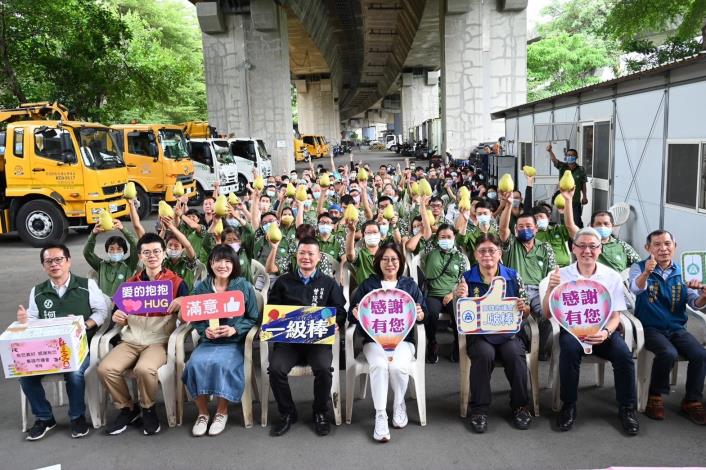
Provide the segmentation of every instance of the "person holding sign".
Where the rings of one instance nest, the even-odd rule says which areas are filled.
[[[179,303],[173,302],[156,312],[143,314],[129,314],[116,308],[112,318],[116,325],[124,327],[120,335],[122,340],[101,362],[98,367],[98,375],[120,412],[113,423],[106,427],[106,435],[116,435],[125,431],[128,425],[138,420],[140,416],[140,410],[133,403],[124,375],[125,370],[132,369],[136,377],[144,435],[157,434],[161,430],[155,407],[155,398],[159,388],[157,371],[167,360],[167,345],[169,337],[176,327],[176,313]],[[162,266],[167,246],[164,240],[155,233],[146,233],[137,241],[137,249],[144,268],[127,282],[168,281],[172,284],[173,298],[188,295],[188,288],[179,276]]]
[[[492,396],[490,382],[496,356],[500,358],[504,364],[506,376],[511,386],[510,400],[515,426],[523,431],[531,425],[531,416],[528,410],[529,399],[527,379],[528,375],[524,343],[517,334],[485,334],[483,335],[468,335],[467,340],[467,352],[471,360],[471,408],[470,425],[477,434],[487,431],[487,415]],[[474,254],[477,262],[470,270],[465,272],[455,291],[456,297],[478,297],[489,295],[489,286],[494,278],[499,277],[505,279],[506,297],[517,297],[517,309],[525,318],[530,310],[522,279],[517,272],[501,264],[502,250],[502,241],[494,234],[483,234],[477,240]]]
[[[312,368],[314,375],[314,392],[313,415],[315,432],[319,435],[324,436],[330,434],[329,409],[329,400],[332,383],[331,361],[333,356],[331,346],[320,344],[301,344],[276,342],[270,355],[269,375],[271,387],[280,413],[280,421],[271,428],[271,435],[280,436],[288,432],[297,419],[297,413],[288,382],[288,374],[294,366],[303,362]],[[320,272],[317,268],[321,255],[318,243],[315,238],[306,238],[299,241],[296,254],[297,268],[296,272],[289,272],[279,277],[272,288],[268,298],[268,305],[319,306],[328,307],[335,310],[338,325],[343,324],[345,320],[345,300],[341,286],[332,278]]]
[[[549,307],[550,294],[559,284],[586,279],[602,284],[609,294],[611,307],[608,319],[601,330],[597,333],[583,337],[580,342],[563,327],[559,335],[560,355],[559,360],[560,394],[563,404],[557,420],[558,429],[565,432],[571,429],[575,421],[581,359],[585,353],[583,342],[591,346],[592,352],[612,363],[617,400],[619,404],[619,415],[623,429],[629,435],[636,435],[639,431],[639,423],[636,412],[637,395],[636,390],[635,367],[632,355],[621,335],[616,333],[620,320],[620,311],[627,310],[620,275],[608,267],[597,262],[602,247],[600,235],[594,228],[586,227],[578,231],[574,237],[572,251],[578,261],[564,268],[557,268],[540,283],[540,294],[545,315],[550,319],[552,314]],[[592,322],[592,311],[579,311],[580,303],[589,300],[572,298],[565,299],[565,305],[575,305],[577,310],[577,322]]]
[[[655,354],[652,370],[646,414],[651,419],[664,420],[664,404],[661,395],[670,392],[669,375],[679,354],[688,360],[686,391],[680,407],[690,420],[697,424],[706,424],[706,410],[702,404],[704,381],[706,374],[706,350],[695,337],[684,328],[688,319],[686,307],[703,310],[706,306],[706,285],[695,279],[685,283],[682,274],[682,267],[672,260],[677,245],[669,231],[657,230],[648,235],[645,248],[650,254],[649,258],[633,264],[630,270],[630,290],[636,297],[635,314],[644,327],[645,348]]]
[[[191,324],[200,336],[200,340],[186,365],[182,379],[189,393],[194,399],[198,408],[198,416],[192,430],[193,436],[203,436],[207,431],[210,436],[218,435],[224,430],[228,417],[228,402],[240,402],[244,387],[244,340],[251,327],[257,323],[258,309],[254,287],[240,275],[240,265],[236,253],[228,245],[218,245],[211,252],[207,263],[208,277],[196,285],[192,292],[194,296],[232,291],[240,291],[244,294],[245,312],[242,316],[227,317],[213,320],[218,326],[208,324],[211,320],[196,321]],[[210,428],[208,405],[209,395],[217,396],[217,410]],[[182,307],[181,314],[183,321],[189,321]]]
[[[376,441],[387,442],[390,438],[386,408],[389,381],[392,386],[394,399],[392,425],[397,428],[404,428],[409,421],[406,413],[405,396],[409,380],[409,371],[415,354],[414,337],[411,324],[405,325],[388,324],[385,320],[389,312],[381,312],[380,318],[376,318],[374,327],[380,326],[380,330],[388,334],[387,327],[395,328],[402,332],[410,331],[395,348],[391,358],[383,347],[366,333],[359,322],[359,305],[364,297],[375,290],[394,289],[406,292],[416,305],[414,309],[414,319],[421,323],[425,317],[426,303],[422,293],[413,279],[402,275],[405,267],[404,258],[397,245],[392,242],[379,247],[373,262],[375,272],[359,286],[351,300],[351,308],[348,318],[351,325],[356,325],[356,332],[363,336],[363,353],[369,365],[371,392],[375,409],[375,426],[373,436]],[[381,301],[386,310],[395,299],[387,302]]]
[[[105,301],[105,297],[94,280],[76,276],[71,273],[71,257],[68,247],[62,244],[50,244],[40,251],[40,261],[49,279],[32,288],[27,309],[20,305],[17,312],[17,322],[26,323],[31,320],[64,317],[75,315],[83,316],[89,338],[93,336],[97,328],[106,320],[108,307]],[[46,399],[41,375],[20,377],[20,385],[29,402],[36,421],[25,438],[32,441],[42,439],[47,432],[56,426],[51,405]],[[84,399],[85,383],[84,373],[89,365],[90,357],[86,357],[79,370],[64,374],[69,404],[69,415],[72,438],[79,438],[88,434],[89,428],[85,419],[85,403]]]

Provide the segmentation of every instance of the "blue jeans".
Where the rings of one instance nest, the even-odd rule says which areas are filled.
[[[706,374],[706,349],[689,333],[684,329],[671,332],[662,332],[654,328],[649,328],[644,329],[645,337],[645,348],[655,354],[651,376],[650,395],[668,394],[670,390],[669,375],[675,362],[680,354],[688,360],[685,400],[689,401],[702,400],[704,381]]]
[[[83,363],[78,371],[65,373],[63,374],[69,403],[69,418],[73,420],[85,414],[85,401],[84,397],[85,385],[85,381],[84,374],[90,363],[90,356],[87,356]],[[29,402],[33,413],[36,419],[44,421],[52,419],[53,415],[51,405],[45,396],[45,391],[41,383],[43,376],[36,376],[22,377],[19,379],[21,387]]]
[[[612,362],[616,395],[617,402],[622,406],[635,407],[637,402],[635,368],[632,355],[620,334],[614,333],[600,345],[593,345],[593,354]],[[560,349],[559,365],[560,381],[560,397],[563,402],[575,404],[577,400],[581,359],[584,355],[583,349],[579,342],[571,335],[562,329],[559,337]]]

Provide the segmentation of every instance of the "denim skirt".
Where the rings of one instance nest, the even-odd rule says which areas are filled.
[[[219,344],[210,342],[203,342],[196,347],[185,367],[182,379],[189,393],[193,397],[201,395],[213,395],[227,400],[231,402],[240,402],[244,388],[244,345],[240,343]]]

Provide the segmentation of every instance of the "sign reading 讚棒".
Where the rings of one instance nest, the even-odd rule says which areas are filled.
[[[183,298],[181,302],[181,311],[182,319],[187,322],[202,321],[208,320],[210,327],[214,328],[218,327],[220,318],[226,318],[243,316],[245,311],[245,306],[244,295],[242,291],[227,291],[225,292],[188,296]]]
[[[458,334],[510,334],[517,333],[520,329],[523,314],[517,308],[517,297],[505,297],[506,287],[506,280],[501,277],[496,277],[491,281],[488,291],[482,297],[474,297],[458,298],[456,308]]]
[[[406,337],[414,325],[416,317],[416,305],[413,298],[406,292],[396,288],[388,289],[375,289],[362,298],[358,306],[358,322],[366,333],[385,350],[388,356],[392,356],[396,348]]]
[[[325,344],[330,345],[334,344],[335,334],[336,309],[328,307],[303,306],[265,305],[263,320],[260,332],[260,341],[292,343]]]
[[[118,309],[127,314],[142,315],[150,313],[165,313],[173,298],[173,287],[170,281],[158,281],[126,282],[120,285],[113,297],[113,300]]]
[[[604,327],[610,315],[612,304],[610,294],[606,287],[597,281],[586,279],[581,279],[574,281],[566,282],[559,285],[551,292],[549,302],[550,310],[553,316],[564,329],[577,339],[587,355],[592,353],[592,346],[582,341],[585,337],[598,333]]]
[[[682,253],[682,277],[684,282],[686,283],[692,280],[696,280],[706,285],[706,251],[690,251]]]

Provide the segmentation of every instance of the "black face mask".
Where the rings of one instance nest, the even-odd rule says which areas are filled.
[[[333,225],[337,224],[340,219],[337,217],[331,217],[332,223]]]

